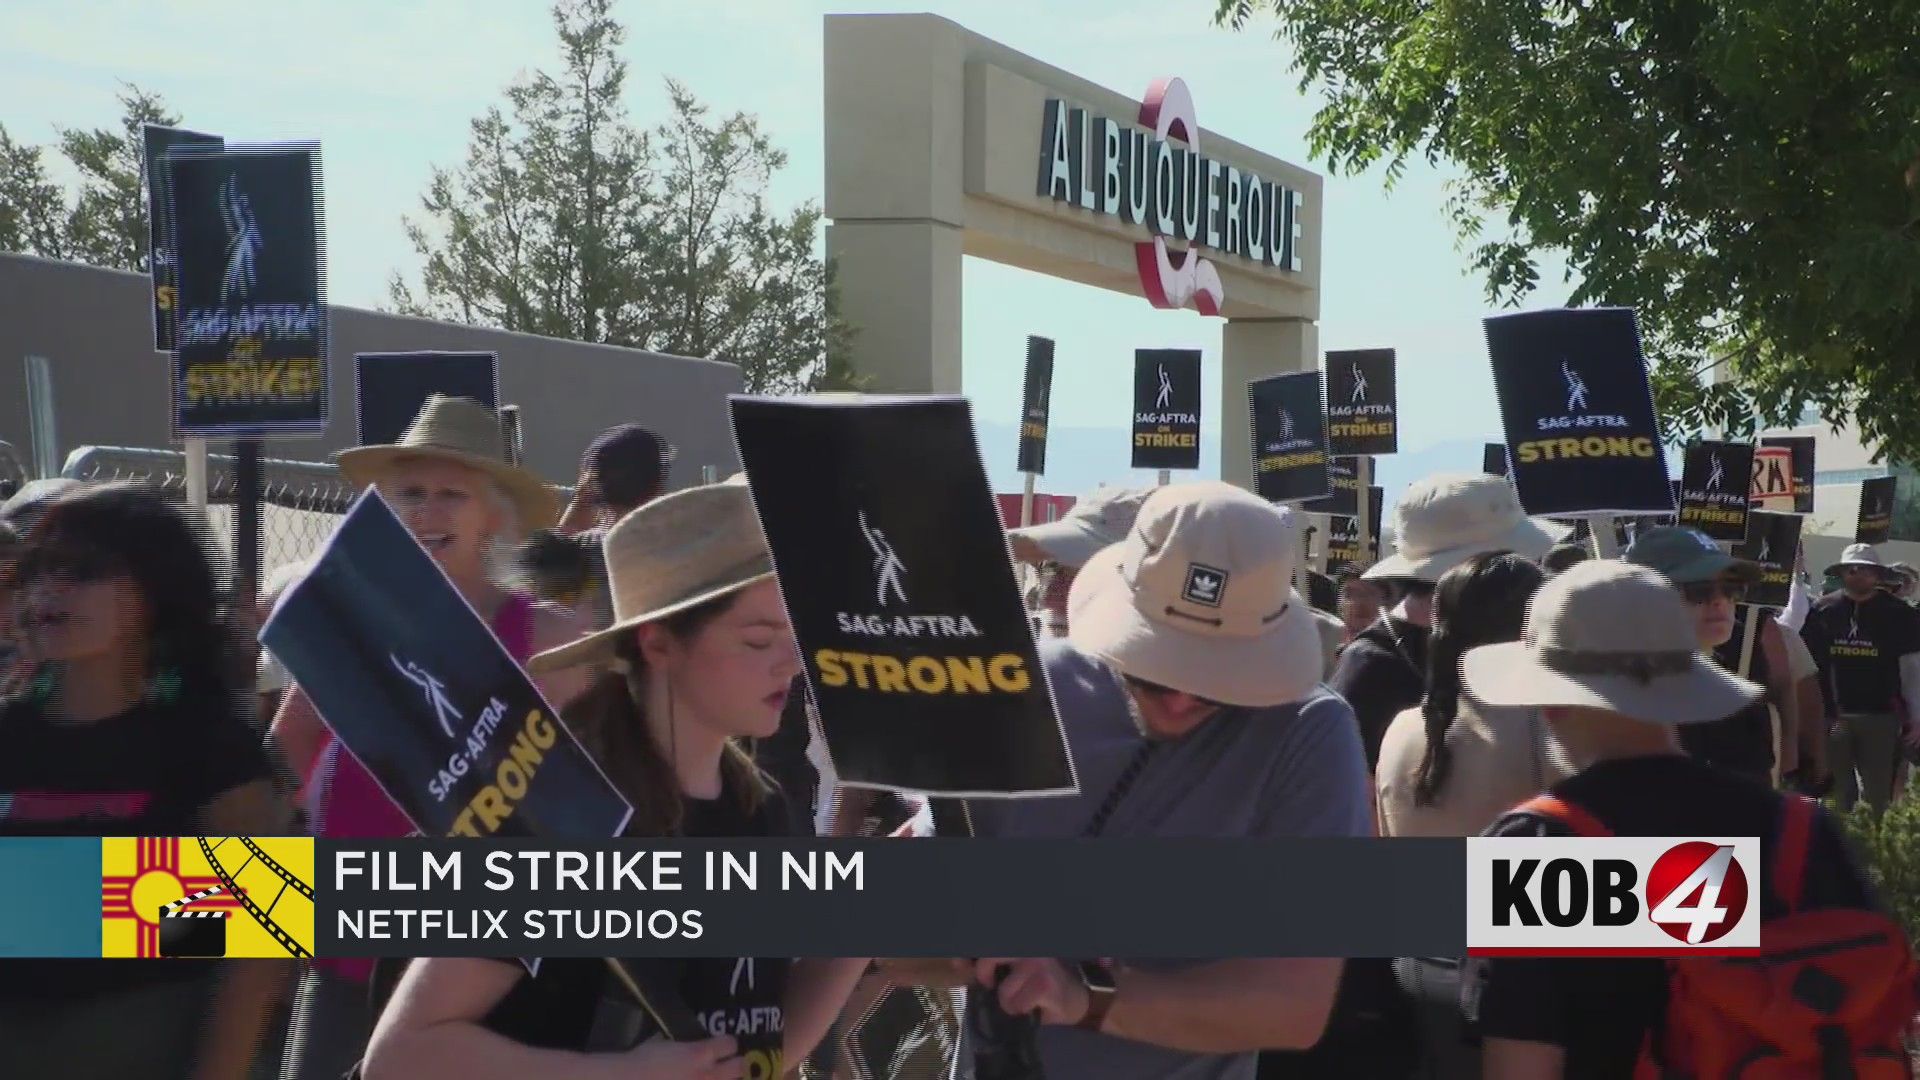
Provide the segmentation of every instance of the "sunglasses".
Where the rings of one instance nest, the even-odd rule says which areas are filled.
[[[1217,708],[1225,708],[1223,704],[1163,685],[1151,682],[1128,675],[1121,675],[1122,680],[1127,686],[1136,691],[1161,696],[1176,694],[1186,694],[1205,706]]]
[[[1717,597],[1724,597],[1731,602],[1737,604],[1743,601],[1748,587],[1743,583],[1729,581],[1689,582],[1680,588],[1687,603],[1694,605],[1705,605]]]

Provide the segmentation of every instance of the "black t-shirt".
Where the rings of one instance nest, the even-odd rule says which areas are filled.
[[[1345,699],[1355,713],[1369,769],[1376,768],[1386,729],[1400,712],[1418,705],[1425,695],[1428,629],[1395,618],[1383,617],[1351,640],[1341,652],[1327,681],[1328,687]]]
[[[1472,961],[1467,999],[1477,1002],[1477,1027],[1480,1037],[1546,1043],[1566,1049],[1566,1080],[1615,1080],[1629,1075],[1648,1030],[1660,1019],[1666,1004],[1667,968],[1662,960],[1502,959]],[[1776,918],[1783,912],[1770,874],[1783,797],[1764,785],[1678,754],[1602,762],[1556,785],[1551,793],[1590,812],[1618,836],[1760,836],[1763,862],[1762,920]],[[1831,818],[1822,811],[1813,830],[1802,896],[1802,909],[1877,907],[1866,879],[1849,854]],[[1490,826],[1487,836],[1569,836],[1575,834],[1557,821],[1513,814]]]
[[[234,788],[270,776],[266,753],[234,702],[208,696],[188,696],[169,703],[149,702],[91,724],[53,722],[32,699],[21,695],[0,705],[0,836],[180,837],[202,834],[201,812],[214,798]],[[137,963],[77,960],[8,960],[8,977],[0,980],[0,998],[84,996],[206,975],[213,961],[148,959]]]
[[[1694,758],[1770,782],[1775,756],[1772,721],[1767,698],[1763,698],[1734,714],[1719,721],[1679,726],[1676,730],[1682,747]],[[1745,629],[1746,608],[1736,616],[1734,632],[1727,642],[1714,651],[1714,658],[1725,670],[1737,672]],[[1767,686],[1770,672],[1763,641],[1756,638],[1747,678],[1763,687]]]
[[[1858,604],[1840,591],[1823,596],[1812,605],[1807,619],[1809,643],[1821,639],[1841,713],[1885,713],[1893,711],[1900,692],[1899,659],[1920,650],[1920,612],[1881,592]]]
[[[578,1051],[604,1051],[628,1047],[659,1033],[655,1021],[637,1008],[606,960],[556,958],[543,961],[537,978],[524,974],[487,1017],[487,1028],[529,1046]],[[748,1060],[747,1075],[784,1076],[782,1058],[785,994],[791,958],[630,959],[626,964],[645,969],[647,986],[674,986],[683,1005],[710,1035],[732,1035]],[[732,797],[713,800],[685,799],[682,835],[694,838],[801,836],[786,797],[775,787],[751,816],[742,812]]]

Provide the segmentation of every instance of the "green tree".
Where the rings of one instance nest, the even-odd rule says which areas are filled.
[[[848,329],[835,311],[830,268],[815,252],[820,210],[811,202],[781,214],[767,205],[767,184],[787,159],[749,113],[716,118],[679,83],[668,80],[672,117],[648,132],[632,125],[622,99],[627,65],[617,54],[626,32],[611,15],[612,0],[563,0],[552,13],[564,56],[564,71],[527,76],[506,89],[506,109],[492,108],[475,120],[464,166],[434,170],[422,203],[423,219],[406,221],[407,233],[423,263],[417,287],[395,273],[389,291],[400,311],[522,331],[725,360],[738,364],[753,391],[785,392],[847,385]]]
[[[1793,422],[1809,403],[1836,425],[1853,418],[1869,442],[1899,461],[1920,456],[1920,138],[1920,51],[1912,48],[1920,0],[1450,0],[1216,0],[1216,19],[1237,29],[1270,12],[1302,85],[1324,94],[1310,131],[1313,153],[1340,174],[1386,165],[1389,182],[1415,157],[1459,167],[1448,210],[1494,304],[1518,305],[1536,285],[1540,252],[1562,252],[1578,285],[1569,302],[1636,307],[1670,438],[1715,425],[1737,433]],[[1702,375],[1719,366],[1726,377],[1711,383]]]
[[[118,129],[59,129],[58,150],[78,175],[78,186],[71,199],[49,178],[43,158],[46,149],[15,143],[0,126],[0,249],[141,272],[147,269],[148,221],[141,127],[148,123],[172,126],[179,122],[157,95],[126,85],[118,96],[122,111]]]

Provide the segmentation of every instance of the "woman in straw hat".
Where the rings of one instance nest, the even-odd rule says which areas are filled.
[[[409,530],[516,661],[578,637],[582,626],[574,613],[502,587],[497,566],[527,530],[552,524],[558,512],[557,494],[534,473],[506,464],[496,412],[476,400],[435,394],[395,444],[353,448],[338,455],[342,475],[356,486],[375,485]],[[303,778],[301,799],[316,835],[332,838],[373,839],[407,836],[414,828],[363,767],[334,741],[305,695],[296,688],[287,693],[270,733],[296,776]],[[284,1080],[339,1077],[349,1066],[369,1035],[372,1019],[366,1006],[370,960],[322,960],[303,978],[290,1033]],[[535,681],[550,702],[563,703],[585,687],[584,672],[555,671]]]
[[[536,673],[596,660],[610,668],[561,715],[636,809],[628,836],[740,837],[809,834],[781,792],[736,744],[739,739],[768,737],[777,729],[798,669],[798,655],[748,489],[743,484],[721,483],[667,495],[623,517],[603,541],[615,613],[613,627],[533,658]],[[867,961],[856,959],[739,958],[663,960],[661,978],[696,1016],[716,1018],[704,1042],[667,1042],[621,990],[607,963],[548,958],[533,978],[515,961],[435,957],[410,963],[382,1014],[364,1065],[365,1080],[471,1080],[616,1076],[676,1080],[784,1076],[811,1052],[841,1009]]]

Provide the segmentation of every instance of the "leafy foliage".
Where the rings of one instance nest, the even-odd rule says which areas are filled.
[[[79,188],[70,201],[48,174],[44,158],[47,149],[16,143],[0,125],[0,249],[141,272],[147,269],[148,227],[141,127],[148,123],[172,126],[179,122],[158,96],[128,85],[118,97],[123,110],[118,129],[59,129],[58,150],[79,176]]]
[[[1848,837],[1866,863],[1877,892],[1906,927],[1910,940],[1920,947],[1920,799],[1911,795],[1891,805],[1884,813],[1877,813],[1862,802],[1842,818]]]
[[[1811,403],[1834,425],[1855,419],[1869,442],[1897,460],[1920,460],[1920,321],[1920,51],[1913,47],[1920,0],[1216,0],[1216,20],[1239,29],[1270,12],[1305,89],[1318,86],[1325,98],[1311,128],[1312,150],[1336,172],[1353,173],[1384,162],[1391,172],[1416,158],[1461,169],[1447,209],[1493,304],[1518,305],[1535,288],[1538,252],[1562,251],[1579,283],[1570,303],[1628,305],[1638,309],[1662,413],[1675,440],[1709,425],[1750,433],[1754,423],[1789,425]],[[1723,365],[1727,379],[1703,385],[1704,372]]]
[[[728,360],[741,366],[750,390],[776,392],[847,386],[848,329],[836,313],[830,267],[814,253],[821,212],[811,201],[783,215],[767,206],[767,183],[788,160],[749,113],[716,118],[683,85],[668,80],[672,117],[648,132],[628,121],[622,97],[627,69],[617,52],[625,31],[611,16],[612,0],[565,0],[553,12],[565,59],[564,72],[538,72],[508,87],[505,102],[474,121],[465,166],[435,169],[423,202],[424,217],[405,226],[424,263],[417,289],[395,274],[390,295],[402,311],[541,334]]]

